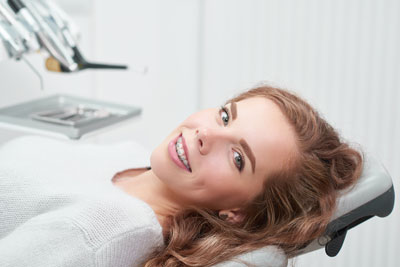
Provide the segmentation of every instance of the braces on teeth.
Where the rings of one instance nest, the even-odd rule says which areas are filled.
[[[191,171],[191,169],[189,165],[183,148],[182,141],[182,137],[179,137],[177,140],[175,147],[179,158],[183,163],[187,169]]]

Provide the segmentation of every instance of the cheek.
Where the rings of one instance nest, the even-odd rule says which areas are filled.
[[[170,176],[171,177],[174,177],[173,172],[173,168],[172,161],[169,159],[169,155],[167,150],[167,146],[163,143],[162,143],[152,151],[150,158],[150,165],[154,174],[162,180],[168,180]]]
[[[249,193],[247,189],[245,184],[240,181],[240,177],[225,169],[221,168],[216,168],[212,169],[210,168],[203,172],[201,179],[196,180],[202,185],[198,184],[201,189],[202,187],[201,194],[197,196],[198,201],[203,203],[206,207],[217,210],[235,207],[242,204],[244,202],[249,198]]]
[[[162,170],[165,165],[165,157],[163,157],[161,151],[160,146],[159,146],[153,150],[150,157],[150,164],[153,171],[157,176],[160,175],[159,170]]]
[[[205,187],[216,188],[220,187],[223,188],[227,186],[230,182],[234,181],[235,176],[234,171],[229,163],[226,158],[226,154],[222,155],[216,155],[212,157],[209,157],[203,160],[197,177],[198,181],[202,183]]]

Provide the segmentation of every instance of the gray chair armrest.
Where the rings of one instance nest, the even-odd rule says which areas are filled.
[[[325,247],[326,254],[332,257],[338,254],[344,241],[347,231],[361,223],[375,216],[384,217],[388,216],[393,211],[395,194],[391,177],[381,162],[377,159],[367,154],[364,159],[364,163],[362,175],[354,187],[341,192],[338,201],[337,209],[332,219],[327,228],[326,232],[319,238],[315,240],[303,249],[299,251],[298,255],[306,253]]]
[[[336,256],[341,248],[348,230],[369,219],[375,216],[384,217],[389,215],[393,209],[395,195],[391,177],[381,162],[370,155],[366,155],[364,159],[364,163],[362,175],[354,187],[341,191],[338,199],[337,208],[324,234],[299,251],[296,255],[304,254],[324,247],[328,256]],[[246,263],[250,266],[275,267],[287,266],[287,258],[283,251],[275,246],[268,246],[257,250],[243,254],[235,259],[214,266],[217,267],[241,267],[248,266]]]

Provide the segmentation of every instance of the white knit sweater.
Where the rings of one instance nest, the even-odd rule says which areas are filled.
[[[128,195],[112,184],[111,179],[116,173],[126,169],[149,166],[150,153],[134,141],[110,145],[93,145],[58,141],[36,136],[27,136],[10,141],[0,148],[0,267],[92,267],[120,267],[140,266],[144,259],[156,248],[163,245],[162,230],[151,207],[145,203]],[[241,255],[237,258],[258,267],[281,267],[287,265],[287,258],[279,248],[270,246]],[[242,267],[247,265],[233,260],[218,264],[218,267]]]
[[[75,267],[104,266],[140,266],[141,262],[157,247],[162,245],[162,229],[151,207],[145,203],[128,195],[110,182],[114,174],[125,169],[149,166],[149,153],[138,144],[132,142],[106,146],[67,143],[41,137],[30,136],[12,140],[0,148],[0,267],[38,266],[43,267],[71,266]]]

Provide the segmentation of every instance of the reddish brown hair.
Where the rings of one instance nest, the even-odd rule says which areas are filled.
[[[155,253],[151,259],[146,262],[145,267],[160,266],[210,266],[229,259],[240,254],[268,245],[276,245],[282,248],[288,256],[294,255],[297,250],[323,234],[335,210],[338,191],[352,186],[361,175],[362,165],[362,157],[360,153],[341,140],[337,132],[306,102],[294,94],[284,90],[268,86],[262,86],[247,91],[228,101],[239,101],[253,97],[264,97],[271,100],[277,104],[294,130],[298,147],[298,153],[287,159],[287,163],[283,169],[267,177],[264,187],[263,193],[256,197],[246,208],[246,219],[239,225],[233,225],[219,218],[217,211],[193,209],[183,211],[170,218],[170,225],[166,238],[166,248]]]

